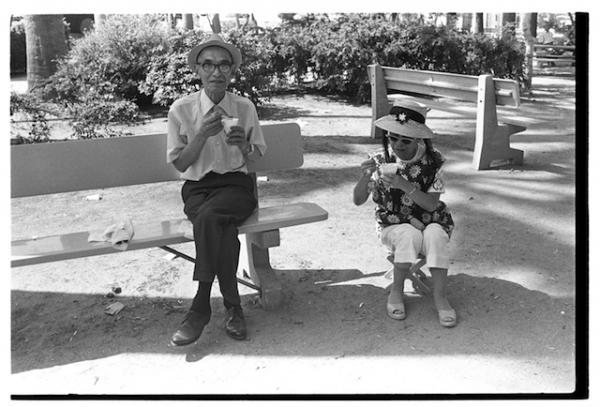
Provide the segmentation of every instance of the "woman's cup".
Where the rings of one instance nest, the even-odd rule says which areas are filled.
[[[399,167],[396,163],[384,163],[379,166],[380,172],[382,176],[390,177],[395,176],[397,172]]]
[[[379,176],[383,178],[384,177],[388,180],[384,181],[386,182],[386,189],[390,189],[390,184],[387,182],[391,182],[391,178],[396,174],[399,168],[397,164],[395,163],[382,163],[381,165],[380,163],[378,170]]]

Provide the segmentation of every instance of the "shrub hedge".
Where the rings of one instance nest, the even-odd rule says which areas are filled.
[[[378,17],[354,14],[342,16],[334,21],[314,20],[302,25],[286,23],[272,29],[233,29],[222,35],[240,48],[244,61],[232,85],[232,91],[249,97],[256,103],[260,103],[273,92],[292,87],[302,87],[308,81],[314,89],[331,94],[353,97],[362,102],[368,101],[370,93],[366,66],[374,62],[399,67],[476,75],[490,73],[499,78],[511,78],[523,81],[524,46],[513,37],[503,36],[496,38],[481,34],[466,33],[444,27],[417,24],[413,22],[397,24]],[[143,91],[154,95],[156,103],[167,106],[178,97],[202,86],[185,65],[185,56],[192,44],[181,40],[182,36],[190,35],[199,42],[198,33],[179,33],[170,39],[172,53],[156,56],[143,87]]]

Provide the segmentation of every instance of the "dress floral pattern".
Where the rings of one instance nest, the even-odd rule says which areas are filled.
[[[411,223],[411,218],[416,218],[425,226],[431,223],[439,223],[450,237],[455,226],[452,217],[445,203],[441,200],[434,211],[430,212],[418,206],[403,190],[386,187],[379,175],[377,170],[368,185],[373,200],[377,205],[375,214],[379,230],[392,224]],[[395,158],[399,169],[398,173],[404,177],[421,191],[432,192],[444,192],[444,185],[441,168],[444,160],[438,151],[434,149],[433,153],[441,164],[436,166],[434,158],[431,153],[424,152],[421,158],[413,162],[407,162]],[[385,163],[384,153],[375,153],[370,156],[376,161],[377,165]]]

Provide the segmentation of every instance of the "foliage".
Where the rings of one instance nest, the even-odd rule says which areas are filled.
[[[114,123],[125,124],[133,124],[139,121],[139,109],[133,102],[122,100],[115,101],[108,98],[104,98],[100,95],[90,95],[86,99],[77,103],[68,103],[66,107],[68,115],[73,117],[70,121],[74,131],[72,137],[84,139],[92,138],[120,136],[127,133],[113,128],[109,126]]]
[[[166,53],[166,28],[160,19],[152,15],[111,15],[106,19],[101,27],[88,33],[74,42],[67,56],[60,61],[55,75],[51,78],[45,90],[45,94],[53,96],[56,100],[70,101],[86,99],[88,94],[110,95],[115,99],[125,99],[143,105],[148,102],[147,98],[138,91],[138,86],[145,81],[149,62],[154,55]]]
[[[20,113],[30,124],[29,137],[16,136],[19,144],[26,143],[32,143],[49,142],[50,133],[45,111],[37,98],[33,95],[26,94],[22,95],[11,91],[10,100],[10,110],[11,122],[14,121],[13,117]]]
[[[139,120],[140,116],[138,105],[148,105],[148,97],[138,90],[139,85],[145,81],[150,60],[154,55],[166,53],[166,30],[160,18],[149,15],[113,15],[108,17],[100,28],[87,33],[81,38],[74,41],[67,55],[59,62],[57,71],[38,95],[46,100],[51,100],[62,108],[70,118],[74,131],[73,136],[81,138],[101,137],[118,135],[123,133],[108,126],[115,123],[131,124]]]
[[[310,27],[309,36],[314,39],[314,45],[311,51],[311,68],[316,81],[316,87],[322,91],[356,97],[361,100],[367,99],[370,88],[366,67],[377,60],[377,55],[385,55],[389,45],[395,43],[399,37],[400,31],[396,25],[377,17],[369,18],[363,15],[353,14],[340,16],[337,20],[327,22],[319,21]]]
[[[466,33],[445,27],[440,27],[409,22],[400,24],[381,18],[367,18],[363,15],[346,15],[334,22],[324,23],[320,22],[315,26],[310,27],[309,37],[315,38],[316,45],[312,48],[311,59],[314,73],[318,78],[317,87],[327,92],[356,97],[360,101],[367,101],[370,89],[365,66],[375,62],[385,65],[403,67],[411,69],[428,70],[474,75],[491,72],[496,77],[522,79],[523,74],[524,50],[516,39],[506,35],[499,39],[490,38],[483,35]]]
[[[140,83],[139,90],[146,95],[153,97],[153,102],[163,106],[167,106],[180,97],[184,95],[197,91],[201,88],[201,82],[197,75],[191,71],[187,63],[187,55],[193,46],[208,38],[208,34],[190,30],[174,31],[167,39],[166,52],[154,55],[149,62],[148,68],[148,72],[144,81]]]
[[[200,89],[202,85],[200,79],[190,69],[187,63],[187,55],[193,46],[200,43],[208,38],[208,34],[196,31],[185,31],[177,31],[168,38],[168,53],[155,55],[150,62],[146,80],[139,87],[140,91],[153,97],[153,102],[163,106],[168,106],[178,98]],[[243,63],[236,73],[231,85],[231,91],[249,98],[256,104],[260,104],[271,86],[271,80],[277,74],[270,62],[274,52],[274,47],[270,37],[255,28],[232,28],[228,33],[221,34],[224,40],[234,44],[241,50]]]

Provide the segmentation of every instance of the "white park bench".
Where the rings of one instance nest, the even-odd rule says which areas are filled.
[[[503,79],[496,79],[489,75],[474,76],[430,71],[415,70],[382,66],[378,64],[368,65],[369,79],[371,84],[372,122],[389,113],[391,105],[390,98],[399,97],[407,97],[425,104],[431,108],[448,112],[476,119],[476,129],[473,162],[473,167],[478,170],[504,165],[523,165],[523,151],[510,147],[510,136],[526,129],[530,120],[519,117],[520,94],[518,81]],[[499,123],[497,108],[499,106],[507,107]],[[379,137],[381,130],[372,125],[371,137]],[[456,103],[457,100],[474,103],[467,105]],[[400,94],[388,94],[388,90],[400,92]]]
[[[16,145],[11,145],[11,198],[15,198],[72,191],[89,190],[149,183],[180,180],[179,174],[171,165],[166,163],[166,133],[137,136]],[[259,207],[239,229],[239,233],[245,235],[246,251],[247,262],[241,262],[237,280],[259,291],[264,308],[275,308],[281,299],[281,287],[270,264],[268,248],[280,245],[279,229],[328,219],[328,213],[318,205],[308,202],[300,202],[268,207]],[[58,231],[53,235],[12,241],[11,266],[15,267],[90,256],[122,253],[107,242],[88,242],[88,236],[103,231],[87,230],[83,224],[81,232],[62,234]],[[256,173],[298,168],[303,165],[303,149],[299,126],[294,123],[262,125],[265,140],[268,146],[267,153],[257,161],[248,165],[249,172],[254,179],[257,197]],[[134,235],[126,250],[132,250],[159,247],[191,261],[195,259],[173,249],[169,245],[193,241],[191,224],[185,217],[177,219],[149,219],[145,224],[134,224]]]

